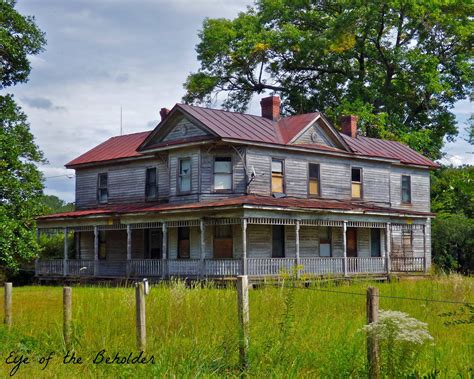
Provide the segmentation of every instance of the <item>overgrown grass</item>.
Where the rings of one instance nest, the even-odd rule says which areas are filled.
[[[188,288],[181,281],[168,285],[153,286],[147,301],[148,356],[153,355],[156,363],[144,365],[117,365],[93,364],[92,359],[102,348],[111,354],[118,352],[124,355],[136,351],[134,288],[74,287],[73,292],[74,344],[76,352],[86,362],[80,365],[63,365],[62,360],[65,350],[62,334],[62,291],[60,287],[14,287],[14,325],[10,332],[0,325],[0,376],[8,376],[13,365],[6,365],[5,360],[12,350],[29,356],[32,363],[20,367],[15,377],[151,377],[155,376],[204,377],[239,376],[236,294],[233,288],[222,289],[211,286]],[[250,291],[250,361],[248,375],[255,377],[367,377],[365,334],[360,331],[365,323],[365,296],[320,291],[320,289],[364,294],[369,282],[361,282],[349,285],[315,284],[309,288],[285,288],[277,286],[268,286]],[[447,319],[439,314],[459,311],[460,305],[388,298],[380,298],[380,308],[402,311],[428,324],[434,343],[425,347],[420,353],[414,374],[422,376],[438,372],[439,377],[468,377],[473,374],[474,339],[473,324],[444,325]],[[378,284],[381,294],[401,297],[443,299],[452,301],[473,302],[474,279],[451,276],[428,280]],[[37,361],[51,352],[55,352],[53,359],[43,372]],[[3,310],[3,295],[0,304]]]

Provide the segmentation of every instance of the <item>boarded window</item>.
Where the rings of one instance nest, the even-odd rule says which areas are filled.
[[[181,259],[185,259],[190,258],[190,228],[188,227],[179,227],[178,230],[178,258]]]
[[[330,257],[331,255],[331,233],[332,231],[330,227],[320,227],[319,230],[319,255],[322,257]]]
[[[156,168],[148,168],[146,171],[146,179],[145,194],[147,199],[149,200],[156,199],[158,194],[157,183],[157,172]]]
[[[191,161],[188,157],[184,159],[180,159],[179,162],[179,179],[178,189],[180,193],[186,193],[191,191]]]
[[[285,256],[285,230],[283,225],[273,225],[272,228],[272,257],[275,258],[280,258]]]
[[[232,225],[216,225],[215,229],[214,240],[214,248],[213,252],[214,254],[214,258],[232,258],[233,254],[233,232]]]
[[[373,228],[370,232],[371,242],[371,256],[374,257],[380,257],[381,255],[381,244],[380,229]]]
[[[309,163],[309,169],[308,167],[309,175],[309,195],[312,196],[319,196],[320,194],[320,165],[318,164]]]
[[[284,179],[283,160],[272,159],[272,193],[284,193]]]
[[[352,198],[358,199],[362,198],[362,169],[360,168],[352,168],[351,171],[351,190]]]
[[[216,157],[214,161],[214,191],[228,191],[232,190],[232,161],[231,157]]]
[[[98,176],[97,198],[99,203],[107,203],[108,201],[108,174],[106,173],[99,173]]]
[[[403,175],[402,178],[402,203],[411,203],[411,177],[409,176]]]
[[[104,260],[107,258],[106,239],[106,232],[104,231],[99,231],[98,238],[99,245],[98,256],[99,260]]]

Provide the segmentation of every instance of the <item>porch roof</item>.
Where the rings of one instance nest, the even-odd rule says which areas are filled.
[[[253,208],[262,208],[260,207],[290,210],[301,210],[324,211],[340,213],[351,212],[374,214],[390,214],[396,216],[406,215],[409,216],[424,216],[429,217],[435,215],[432,213],[390,208],[378,206],[370,203],[330,199],[308,199],[287,197],[283,198],[276,198],[269,196],[247,195],[218,200],[204,201],[186,204],[154,203],[141,203],[114,205],[107,205],[95,208],[52,214],[39,217],[38,221],[46,222],[61,219],[72,219],[85,217],[134,214],[157,213],[166,213],[170,211],[190,211],[204,209],[208,210],[214,208],[242,208],[246,207]]]

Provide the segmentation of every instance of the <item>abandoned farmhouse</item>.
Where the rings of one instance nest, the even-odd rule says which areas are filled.
[[[38,218],[39,233],[58,229],[66,235],[63,259],[36,261],[36,276],[41,277],[157,277],[230,277],[242,274],[257,277],[274,276],[297,268],[301,276],[377,274],[401,271],[426,271],[430,266],[430,170],[437,169],[438,165],[399,142],[357,136],[357,117],[343,116],[337,129],[319,112],[280,117],[280,97],[271,96],[261,99],[261,116],[236,113],[182,104],[161,111],[161,122],[151,131],[113,137],[66,164],[76,172],[75,211]]]

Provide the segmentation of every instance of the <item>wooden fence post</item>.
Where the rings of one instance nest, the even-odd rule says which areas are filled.
[[[380,377],[379,347],[378,342],[375,337],[368,335],[367,340],[367,353],[369,373],[369,379],[379,379]],[[368,287],[367,292],[367,299],[366,303],[367,319],[368,324],[378,321],[379,303],[379,289],[374,287]]]
[[[63,287],[63,333],[66,349],[67,351],[71,350],[72,344],[72,287]]]
[[[136,324],[137,342],[137,346],[139,351],[146,351],[146,313],[144,283],[142,282],[136,282]]]
[[[12,323],[12,283],[10,282],[5,282],[4,285],[4,323],[10,330]]]
[[[249,307],[248,284],[248,275],[241,275],[237,277],[238,316],[239,322],[239,348],[240,366],[242,370],[245,370],[248,366],[249,333]]]

